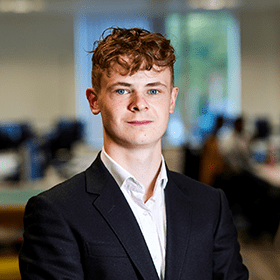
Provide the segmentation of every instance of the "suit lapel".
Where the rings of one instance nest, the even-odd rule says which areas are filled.
[[[158,279],[158,276],[148,249],[138,224],[127,202],[120,189],[113,178],[103,164],[99,156],[93,164],[86,172],[87,184],[87,191],[98,195],[93,204],[103,216],[117,236],[127,253],[138,270],[145,280],[153,280]]]
[[[180,279],[180,275],[183,267],[187,251],[188,244],[191,227],[191,202],[188,197],[184,195],[175,183],[173,182],[169,171],[168,176],[169,180],[165,190],[166,213],[167,219],[167,235],[166,258],[166,263],[165,280],[169,280]]]

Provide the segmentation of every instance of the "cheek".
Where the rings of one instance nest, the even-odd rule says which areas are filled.
[[[111,107],[104,106],[101,111],[101,116],[103,121],[103,125],[115,123],[117,122],[117,120],[121,115],[117,107],[113,106]]]
[[[104,111],[101,111],[101,115],[103,123],[103,125],[107,125],[105,124],[112,122],[113,118],[110,111],[106,110],[102,110]]]
[[[172,105],[168,102],[163,102],[159,108],[158,109],[158,110],[161,114],[164,119],[169,118],[170,113],[172,113]]]

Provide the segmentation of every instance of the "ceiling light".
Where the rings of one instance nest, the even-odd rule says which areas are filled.
[[[44,1],[42,0],[0,0],[0,12],[4,12],[21,13],[38,12],[43,10],[45,5]]]
[[[216,10],[225,9],[236,8],[240,6],[241,2],[241,0],[189,0],[189,5],[194,9],[199,9]]]

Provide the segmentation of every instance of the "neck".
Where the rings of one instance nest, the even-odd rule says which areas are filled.
[[[121,147],[113,147],[109,145],[104,144],[104,149],[108,155],[125,169],[132,175],[141,183],[142,183],[146,190],[146,198],[148,199],[152,196],[157,177],[159,173],[161,165],[161,145],[158,145],[158,147],[138,149],[140,148],[134,149],[133,148],[129,149]]]

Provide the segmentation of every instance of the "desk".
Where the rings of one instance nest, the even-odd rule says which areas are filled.
[[[1,190],[0,193],[0,244],[7,244],[12,243],[20,239],[21,239],[23,226],[23,219],[25,207],[26,203],[30,197],[37,194],[43,190],[23,190],[20,189],[16,190]]]
[[[15,232],[16,229],[22,230],[23,226],[23,217],[26,203],[31,197],[36,195],[43,191],[48,189],[53,186],[63,181],[63,179],[59,176],[54,168],[49,168],[46,172],[45,178],[39,180],[31,181],[21,182],[15,185],[11,184],[3,183],[5,182],[0,183],[0,242],[10,239],[7,235],[7,232]]]
[[[63,181],[64,179],[58,175],[55,169],[50,167],[46,172],[45,178],[39,180],[31,181],[21,182],[16,185],[11,185],[0,182],[0,226],[15,227],[22,227],[23,223],[23,215],[26,203],[31,197],[36,195],[43,191],[48,189],[53,186]]]
[[[0,226],[5,227],[13,228],[17,227],[18,228],[23,226],[23,217],[25,206],[29,198],[41,192],[43,190],[16,189],[18,190],[0,190]]]
[[[0,191],[0,243],[6,246],[12,246],[13,243],[20,243],[22,239],[23,221],[24,210],[26,203],[30,197],[36,195],[43,190],[27,189],[23,189],[22,188],[10,190],[6,189]],[[13,280],[20,279],[20,275],[18,263],[18,256],[14,253],[9,253],[7,254],[0,254],[0,280]]]

